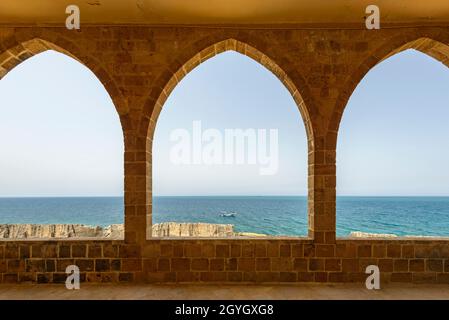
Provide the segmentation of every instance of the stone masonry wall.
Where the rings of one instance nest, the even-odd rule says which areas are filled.
[[[122,241],[94,240],[76,241],[72,240],[58,241],[2,241],[0,245],[0,273],[2,283],[28,282],[47,283],[64,283],[66,278],[65,269],[68,265],[75,264],[80,268],[82,282],[247,282],[358,282],[362,285],[367,277],[365,267],[372,264],[379,265],[382,282],[449,283],[449,241],[437,240],[339,240],[334,244],[317,244],[310,240],[303,239],[251,240],[196,240],[192,239],[170,240],[150,240],[143,245],[127,244]]]
[[[45,50],[56,50],[75,58],[93,71],[109,93],[119,115],[124,134],[125,155],[125,240],[5,241],[0,242],[0,273],[2,282],[59,282],[65,280],[65,266],[74,263],[80,266],[83,280],[95,282],[142,281],[159,282],[234,281],[257,282],[330,282],[365,281],[364,266],[377,263],[385,281],[449,283],[449,240],[414,240],[352,240],[336,239],[336,151],[338,128],[346,104],[357,84],[370,69],[385,58],[408,48],[417,49],[449,65],[449,26],[385,27],[379,30],[351,29],[323,29],[159,27],[129,26],[85,26],[79,31],[70,31],[62,27],[4,27],[0,29],[0,78],[21,62]],[[309,233],[307,239],[259,239],[249,240],[188,239],[166,240],[148,238],[152,217],[151,163],[152,139],[157,119],[166,98],[182,77],[200,63],[225,50],[234,50],[253,58],[274,73],[291,93],[304,120],[308,137],[309,154],[308,187]],[[9,108],[0,104],[4,113]]]

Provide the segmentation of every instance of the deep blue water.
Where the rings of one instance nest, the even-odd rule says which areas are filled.
[[[236,231],[262,233],[274,235],[307,235],[307,201],[306,197],[230,197],[221,196],[223,197],[157,197],[153,198],[153,219],[156,223],[164,221],[190,221],[216,223],[225,223],[234,224]],[[220,216],[221,211],[234,212],[238,214],[234,217],[224,217]]]
[[[236,231],[262,233],[274,235],[292,235],[303,236],[307,234],[307,204],[306,197],[290,197],[267,196],[262,197],[154,197],[153,202],[153,219],[155,223],[166,221],[189,222],[226,223],[234,224]],[[346,236],[352,231],[358,231],[374,233],[389,233],[401,235],[449,236],[449,197],[337,197],[337,236]],[[67,198],[0,198],[0,223],[78,223],[103,226],[115,223],[123,223],[123,197],[91,197],[77,198],[69,197]],[[219,215],[223,211],[238,213],[235,217],[223,217]]]
[[[411,235],[442,236],[449,236],[449,197],[337,197],[337,235],[342,236],[346,235],[351,231],[358,231],[378,233],[392,233],[400,236]]]

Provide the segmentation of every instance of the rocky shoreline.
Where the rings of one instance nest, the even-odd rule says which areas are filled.
[[[120,239],[124,238],[124,224],[113,224],[105,227],[76,224],[0,224],[0,239],[55,239],[78,238]],[[236,237],[270,237],[270,235],[264,234],[244,232],[234,232],[234,225],[230,224],[192,223],[164,222],[152,226],[152,237],[213,237],[221,238]],[[398,236],[394,234],[368,233],[356,231],[349,234],[349,238],[397,238]],[[422,238],[426,238],[426,236],[406,236],[404,237]]]
[[[105,227],[76,224],[0,224],[0,239],[54,239],[77,238],[93,238],[120,239],[124,238],[124,224],[113,224]],[[262,237],[267,235],[252,233],[243,233],[235,232],[232,224],[189,223],[188,223],[166,222],[152,225],[152,237],[228,237],[249,236],[253,237],[258,236]]]

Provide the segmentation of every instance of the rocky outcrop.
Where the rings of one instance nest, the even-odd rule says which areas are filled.
[[[199,223],[184,223],[167,222],[163,223],[152,225],[152,233],[153,237],[229,237],[234,236],[233,225],[229,224],[221,224]]]
[[[350,233],[349,237],[360,238],[396,238],[401,237],[399,238],[418,239],[434,239],[436,238],[441,239],[445,239],[449,238],[449,237],[445,236],[438,236],[418,235],[407,235],[399,236],[395,234],[389,234],[373,233],[369,233],[357,231],[355,231]]]
[[[124,239],[124,225],[122,224],[113,224],[104,228],[100,237],[104,238],[113,239]]]
[[[19,239],[28,238],[60,238],[83,237],[99,237],[103,236],[103,228],[96,226],[96,227],[77,224],[2,224],[0,227],[0,238],[15,238]]]
[[[349,236],[351,237],[358,238],[396,238],[397,236],[398,235],[392,234],[387,234],[373,233],[369,233],[357,231],[352,231]]]
[[[38,238],[43,239],[56,238],[93,238],[124,239],[124,228],[123,224],[113,224],[106,227],[77,224],[0,224],[0,239],[29,239]],[[246,232],[235,232],[232,224],[191,223],[165,222],[152,225],[152,236],[155,237],[266,237],[270,235]],[[354,238],[397,238],[396,234],[381,234],[356,231],[350,233],[349,237]]]
[[[246,237],[268,237],[271,235],[266,234],[262,234],[250,232],[237,232],[233,234],[235,235],[233,236]]]
[[[114,224],[106,227],[75,224],[0,224],[0,238],[9,239],[27,239],[38,238],[43,239],[54,238],[94,238],[123,239],[124,235],[124,229],[123,224]],[[191,223],[165,222],[165,223],[156,224],[152,226],[152,233],[153,237],[228,237],[239,236],[243,237],[256,236],[264,236],[264,235],[248,233],[240,233],[234,232],[234,227],[230,224]]]

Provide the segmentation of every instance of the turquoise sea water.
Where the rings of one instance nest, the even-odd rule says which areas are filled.
[[[50,198],[42,197],[36,198],[29,197],[25,198],[0,198],[0,224],[12,223],[47,224],[63,223],[72,224],[77,224],[100,225],[104,226],[117,223],[123,223],[124,219],[123,211],[124,207],[122,197],[54,197]]]
[[[280,196],[246,197],[224,197],[154,197],[153,202],[153,219],[155,223],[167,221],[191,222],[226,223],[234,224],[236,231],[262,233],[274,235],[284,235],[303,236],[307,234],[307,197]],[[407,235],[449,236],[449,197],[337,197],[337,236],[346,236],[352,231],[358,231],[374,233],[392,233],[400,236]],[[123,223],[123,197],[75,197],[73,198],[0,198],[0,223],[78,223],[103,226],[115,223]],[[235,217],[221,217],[222,212],[236,212]]]

